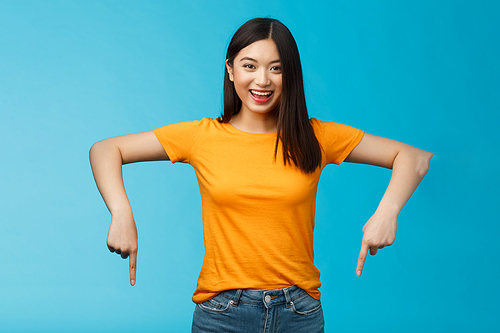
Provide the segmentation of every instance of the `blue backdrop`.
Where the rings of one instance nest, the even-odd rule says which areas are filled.
[[[316,263],[322,273],[322,297],[328,332],[472,332],[498,331],[499,264],[496,246],[500,229],[498,216],[500,76],[500,3],[496,1],[279,1],[0,1],[0,327],[4,332],[189,332],[194,305],[191,300],[203,257],[200,198],[194,173],[190,166],[158,162],[124,166],[124,177],[139,231],[139,246],[137,286],[129,286],[128,263],[109,253],[105,243],[110,216],[94,184],[87,155],[92,143],[111,136],[148,130],[174,122],[218,116],[221,110],[225,47],[238,26],[257,15],[277,17],[290,28],[299,45],[304,69],[306,95],[311,116],[353,125],[370,133],[396,139],[435,153],[429,173],[400,215],[396,243],[368,259],[361,279],[355,273],[364,224],[374,211],[390,177],[390,171],[374,167],[348,164],[325,168],[318,193],[315,239]]]

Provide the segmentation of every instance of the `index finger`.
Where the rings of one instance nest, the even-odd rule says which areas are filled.
[[[369,247],[368,246],[365,242],[362,242],[362,245],[358,261],[356,272],[358,277],[361,276],[361,275]]]
[[[136,279],[136,270],[137,256],[137,252],[132,252],[134,253],[130,253],[129,261],[130,279],[130,283],[133,287],[135,285]]]

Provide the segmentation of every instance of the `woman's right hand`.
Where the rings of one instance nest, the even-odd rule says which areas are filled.
[[[108,234],[107,243],[110,251],[119,254],[124,258],[130,257],[129,261],[130,273],[130,282],[133,287],[136,281],[137,237],[137,231],[130,204],[125,191],[122,176],[122,164],[132,163],[141,161],[168,160],[169,158],[152,130],[150,131],[111,138],[95,143],[90,150],[90,161],[97,186],[112,216],[112,220]]]
[[[137,254],[138,250],[137,231],[136,225],[133,216],[119,217],[112,216],[111,224],[108,232],[107,245],[110,251],[120,255],[124,259],[129,258],[130,284],[134,287],[136,280]]]

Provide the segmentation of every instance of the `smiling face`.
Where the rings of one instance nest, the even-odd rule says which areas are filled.
[[[281,63],[278,51],[274,42],[270,39],[266,39],[257,41],[242,49],[233,60],[232,66],[227,63],[226,64],[230,79],[234,84],[235,90],[242,102],[240,113],[252,113],[256,115],[268,115],[278,104],[281,98],[282,88],[282,80]]]

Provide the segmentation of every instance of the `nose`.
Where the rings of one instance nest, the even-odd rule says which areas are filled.
[[[269,74],[267,70],[263,68],[262,68],[258,70],[256,74],[255,83],[261,87],[264,87],[270,85],[270,83]]]

